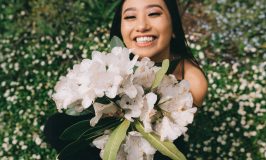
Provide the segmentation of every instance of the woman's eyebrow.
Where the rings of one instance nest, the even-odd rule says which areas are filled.
[[[161,9],[162,10],[164,10],[162,6],[158,4],[152,4],[148,5],[144,8],[150,8],[157,7]]]
[[[163,10],[164,10],[162,6],[158,4],[152,4],[148,5],[145,7],[146,9],[149,8],[157,7]],[[132,7],[125,9],[123,12],[123,14],[128,11],[134,11],[138,10],[134,7]]]
[[[123,14],[128,11],[136,11],[136,8],[135,7],[131,7],[126,9],[123,11]]]

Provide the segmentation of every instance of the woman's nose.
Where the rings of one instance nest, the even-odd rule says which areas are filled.
[[[151,27],[147,19],[145,18],[147,17],[142,16],[144,17],[139,17],[137,21],[136,30],[138,32],[144,32],[149,31]]]

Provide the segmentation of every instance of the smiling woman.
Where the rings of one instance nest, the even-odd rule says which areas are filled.
[[[172,26],[171,17],[166,5],[163,1],[160,0],[152,1],[152,3],[149,1],[137,1],[129,0],[124,3],[122,10],[121,27],[121,32],[124,42],[128,48],[132,48],[136,54],[142,57],[150,57],[154,61],[160,62],[164,59],[170,59],[170,42],[172,34]]]
[[[194,102],[194,106],[201,106],[202,103],[207,92],[207,81],[203,72],[200,68],[196,60],[190,51],[187,45],[178,10],[176,0],[122,0],[117,8],[110,33],[111,37],[117,36],[123,40],[127,48],[133,49],[133,53],[137,55],[141,58],[148,57],[159,64],[161,62],[165,59],[170,59],[171,61],[168,73],[174,74],[178,80],[187,79],[190,83],[190,90],[192,94]],[[74,117],[63,114],[56,114],[48,119],[44,132],[48,141],[59,153],[67,144],[59,139],[60,134],[68,127],[83,119],[88,119],[88,116]],[[100,159],[98,150],[92,147],[78,152],[73,158],[69,157],[69,159]],[[186,145],[181,136],[175,143],[181,151],[185,154],[187,153]],[[168,158],[158,153],[156,153],[154,159],[163,160]]]
[[[178,61],[172,73],[180,80],[185,79],[190,82],[190,90],[193,96],[195,106],[201,106],[207,93],[207,88],[208,86],[206,77],[190,50],[187,44],[176,0],[124,0],[119,4],[113,22],[111,30],[110,37],[117,36],[122,39],[127,47],[133,49],[133,53],[138,55],[141,57],[149,57],[156,62],[160,62],[164,59],[169,59],[173,61]]]

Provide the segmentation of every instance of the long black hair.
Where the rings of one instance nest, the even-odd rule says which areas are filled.
[[[164,0],[165,3],[169,11],[171,18],[174,37],[172,37],[170,44],[170,49],[171,55],[172,53],[174,57],[180,57],[180,58],[189,60],[197,66],[199,66],[199,64],[193,55],[189,47],[188,46],[185,36],[184,30],[183,29],[180,15],[176,0]],[[125,1],[126,0],[121,0],[117,7],[110,32],[110,39],[114,36],[116,36],[122,39],[121,30],[121,20],[122,8]]]

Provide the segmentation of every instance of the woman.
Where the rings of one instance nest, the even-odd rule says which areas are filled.
[[[113,22],[111,30],[111,37],[115,35],[122,39],[128,48],[134,48],[134,53],[143,57],[145,56],[149,57],[156,62],[161,62],[162,60],[167,58],[171,60],[176,59],[182,59],[183,63],[179,63],[176,69],[173,73],[178,79],[185,79],[189,81],[191,85],[191,91],[193,96],[194,104],[200,107],[207,92],[207,81],[205,75],[199,67],[197,62],[187,46],[186,40],[178,10],[176,0],[155,0],[151,1],[147,0],[124,0],[118,7]],[[184,72],[181,72],[182,64],[184,67]]]
[[[123,0],[118,6],[113,22],[110,35],[112,36],[116,35],[122,39],[127,47],[134,49],[133,52],[141,57],[149,57],[158,64],[164,59],[170,59],[171,63],[168,72],[173,74],[180,80],[185,79],[189,81],[191,86],[190,90],[192,94],[195,106],[201,106],[202,103],[207,92],[207,81],[202,71],[199,67],[197,62],[190,51],[186,43],[185,37],[177,7],[176,0]],[[48,141],[58,152],[68,143],[59,140],[59,136],[63,131],[65,129],[71,125],[83,119],[88,119],[87,116],[74,117],[63,114],[55,114],[48,120],[44,131]],[[99,159],[99,150],[94,147],[92,147],[80,152],[75,156],[74,160],[91,159]],[[181,136],[175,143],[180,150],[184,153],[188,152]],[[167,158],[158,152],[156,152],[154,159],[164,160],[169,158]]]

